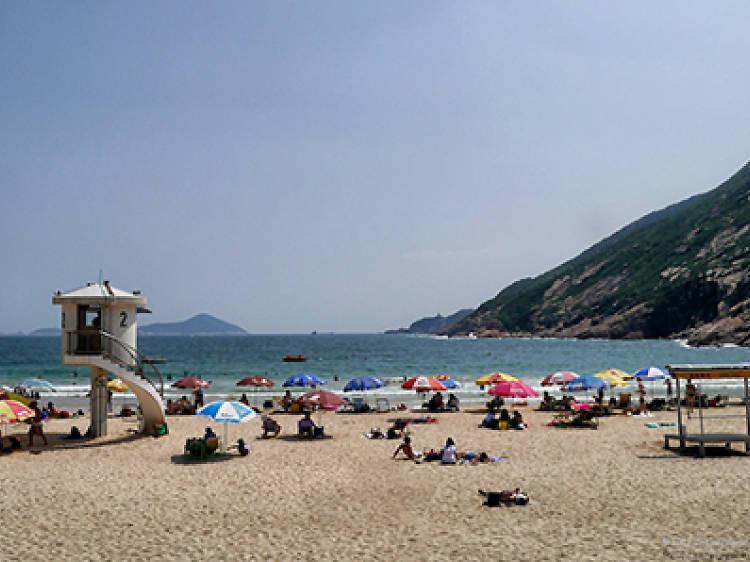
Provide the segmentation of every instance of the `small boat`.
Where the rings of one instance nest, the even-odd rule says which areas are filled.
[[[302,362],[307,360],[308,359],[301,354],[300,354],[296,356],[290,355],[286,355],[283,359],[284,362]]]

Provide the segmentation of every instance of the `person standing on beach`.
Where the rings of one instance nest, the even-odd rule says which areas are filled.
[[[34,413],[32,424],[29,430],[29,447],[31,447],[33,443],[33,439],[34,435],[38,435],[42,437],[44,444],[47,445],[48,443],[47,439],[43,432],[42,423],[42,411],[40,410],[36,401],[32,401],[29,406]]]
[[[203,407],[204,403],[203,396],[203,392],[202,388],[200,386],[196,387],[194,392],[195,394],[195,407],[196,411],[199,408]]]

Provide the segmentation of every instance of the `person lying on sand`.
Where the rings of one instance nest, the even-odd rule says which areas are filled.
[[[528,495],[520,491],[517,487],[515,490],[504,490],[500,492],[492,492],[481,489],[477,490],[479,494],[487,498],[485,505],[491,506],[498,505],[501,503],[523,505],[527,504],[529,500]]]

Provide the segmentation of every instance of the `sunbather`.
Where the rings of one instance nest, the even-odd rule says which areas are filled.
[[[524,505],[528,503],[529,499],[527,495],[518,488],[514,490],[504,490],[500,492],[492,492],[479,489],[479,494],[487,498],[485,505],[491,506],[495,506],[501,503],[510,504]]]
[[[419,462],[411,444],[411,438],[407,435],[391,457],[395,459],[399,452],[403,452],[406,457],[410,460],[415,462]]]

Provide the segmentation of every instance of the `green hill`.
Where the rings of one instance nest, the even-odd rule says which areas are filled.
[[[715,189],[645,216],[591,247],[573,259],[537,277],[518,281],[481,305],[475,313],[446,330],[449,335],[465,334],[471,331],[486,336],[515,334],[571,337],[642,338],[687,337],[695,343],[750,342],[750,166],[749,162],[732,177]]]

